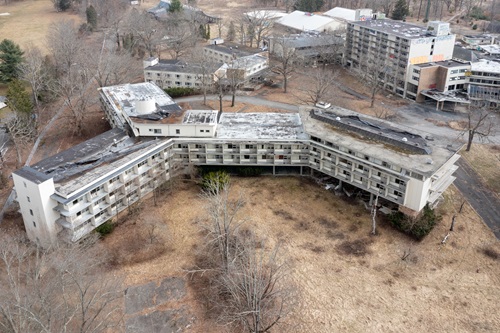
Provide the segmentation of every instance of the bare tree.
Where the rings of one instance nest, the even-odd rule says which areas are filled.
[[[187,22],[180,22],[182,23],[167,25],[167,34],[166,45],[170,54],[173,59],[178,59],[183,56],[190,53],[196,44],[197,38],[194,31],[190,29]]]
[[[235,103],[236,94],[238,90],[245,81],[246,69],[248,63],[245,57],[233,60],[228,66],[226,73],[226,82],[232,97],[231,100],[231,107],[234,107]]]
[[[322,67],[320,68],[307,68],[307,71],[302,71],[303,75],[309,78],[310,84],[302,84],[300,90],[306,96],[299,98],[307,103],[317,104],[320,101],[324,101],[328,97],[332,98],[334,96],[331,92],[331,90],[338,82],[339,76],[337,71],[329,68]]]
[[[376,95],[379,91],[383,89],[384,83],[391,70],[385,63],[385,59],[382,57],[366,57],[360,62],[359,66],[360,67],[356,69],[358,78],[369,88],[370,92],[370,96],[371,100],[370,107],[374,106]]]
[[[273,67],[273,71],[277,72],[278,74],[282,75],[283,79],[283,88],[285,94],[287,92],[287,88],[288,80],[291,75],[295,70],[296,54],[295,48],[292,47],[290,43],[287,39],[277,39],[274,46],[280,49],[276,54],[277,66]]]
[[[218,63],[204,53],[202,48],[198,48],[193,50],[190,57],[189,61],[197,65],[196,70],[196,80],[203,94],[203,104],[206,106],[207,94],[212,87],[214,87],[216,79],[223,76],[223,72],[218,71],[222,67],[222,63]]]
[[[212,248],[216,255],[223,271],[227,272],[229,268],[229,263],[235,258],[236,239],[236,235],[243,221],[238,219],[238,214],[245,203],[241,195],[235,200],[230,200],[230,186],[229,182],[222,183],[219,177],[207,180],[205,184],[205,189],[202,196],[207,202],[206,209],[208,216],[208,220],[203,226],[207,234],[208,243]]]
[[[162,241],[161,233],[165,232],[166,228],[166,225],[163,220],[162,216],[157,213],[153,213],[144,218],[144,221],[140,222],[146,235],[146,238],[149,244],[153,244],[153,243]]]
[[[288,306],[292,296],[290,285],[285,286],[287,270],[286,262],[278,255],[278,245],[269,254],[256,250],[255,242],[247,242],[241,254],[230,263],[228,272],[221,277],[222,288],[228,294],[227,301],[222,305],[223,309],[222,314],[219,320],[239,327],[250,333],[259,333],[268,332],[284,319],[289,310]]]
[[[129,24],[128,29],[134,36],[138,38],[141,43],[141,46],[144,47],[150,57],[154,55],[158,44],[165,35],[165,30],[161,23],[154,18],[147,12],[137,10],[133,10],[130,15],[128,19]]]
[[[93,45],[94,52],[89,53],[90,61],[93,67],[96,67],[96,71],[95,78],[99,87],[102,87],[130,82],[141,76],[143,69],[139,61],[132,57],[130,53],[123,50],[119,50],[115,45],[111,46],[106,44],[106,38],[102,41],[104,42]]]
[[[84,44],[79,38],[78,29],[76,26],[74,21],[70,20],[64,20],[52,24],[49,30],[47,41],[50,50],[54,59],[56,66],[58,76],[59,75],[70,72],[74,63],[76,63],[76,59],[80,54]]]
[[[35,46],[31,44],[25,49],[24,60],[19,67],[20,73],[20,78],[30,84],[30,86],[33,98],[33,101],[37,110],[39,109],[40,105],[39,97],[40,93],[46,86],[48,79],[48,74],[44,65],[44,59],[40,49]]]
[[[256,47],[260,47],[261,42],[263,38],[270,32],[273,26],[272,21],[273,23],[271,14],[267,11],[261,10],[256,10],[250,13],[246,13],[243,17],[244,24],[251,28],[246,29],[252,32],[251,36],[251,40],[250,44],[252,44],[252,40],[255,39],[256,43]]]
[[[467,113],[467,122],[466,127],[461,134],[463,136],[467,134],[467,142],[466,151],[470,151],[473,141],[475,137],[479,137],[479,141],[483,141],[487,140],[494,130],[498,125],[496,120],[496,116],[493,111],[485,107],[482,108],[478,107],[470,107]]]
[[[33,118],[29,118],[16,115],[12,119],[7,122],[6,127],[8,131],[9,136],[13,144],[16,151],[17,157],[17,161],[16,165],[21,166],[23,162],[22,153],[23,148],[31,142],[36,137],[37,131],[36,127],[36,123]]]
[[[213,89],[215,94],[216,94],[219,101],[219,112],[222,113],[223,111],[223,99],[227,92],[227,87],[228,85],[227,80],[225,77],[225,72],[219,72],[214,74],[214,84]]]
[[[72,332],[91,333],[104,332],[116,327],[121,319],[120,311],[121,283],[119,278],[108,279],[103,273],[103,261],[106,257],[104,249],[98,246],[93,240],[71,245],[56,245],[52,248],[44,250],[28,242],[19,236],[1,235],[0,261],[3,267],[0,276],[2,283],[0,287],[0,330],[13,333],[34,332]]]

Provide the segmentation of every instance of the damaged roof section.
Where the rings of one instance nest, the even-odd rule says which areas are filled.
[[[37,163],[30,167],[26,167],[22,169],[29,169],[33,173],[45,178],[53,178],[56,190],[59,194],[65,197],[84,188],[96,180],[112,172],[118,168],[125,166],[127,161],[141,153],[144,149],[149,150],[152,146],[162,141],[159,140],[130,138],[123,130],[115,128]]]
[[[384,142],[416,154],[431,154],[432,150],[428,145],[426,140],[419,135],[398,129],[381,122],[366,118],[353,114],[347,114],[339,109],[334,112],[325,111],[311,108],[310,113],[311,118],[319,120],[329,124],[337,128],[360,134],[378,141]]]
[[[220,119],[217,132],[217,138],[222,139],[272,139],[276,140],[285,139],[291,140],[298,139],[307,139],[308,137],[305,132],[299,115],[295,113],[223,113]]]

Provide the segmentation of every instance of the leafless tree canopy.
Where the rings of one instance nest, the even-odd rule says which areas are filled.
[[[333,94],[331,94],[331,90],[337,83],[339,79],[338,71],[332,65],[331,67],[307,68],[307,71],[302,71],[302,74],[309,78],[312,84],[305,84],[300,88],[302,92],[305,96],[301,99],[306,103],[310,103],[315,104],[320,101],[324,101],[328,99],[328,102],[332,102]]]
[[[230,194],[230,183],[222,183],[219,178],[215,178],[207,183],[207,187],[203,195],[207,203],[208,220],[203,225],[207,238],[206,246],[203,250],[204,256],[207,256],[208,267],[201,267],[202,271],[208,274],[212,288],[209,302],[217,314],[219,323],[223,325],[229,325],[234,331],[254,333],[268,332],[287,316],[290,307],[293,289],[286,279],[288,271],[287,263],[278,252],[278,247],[267,253],[262,241],[258,243],[250,231],[242,231],[243,220],[239,217],[245,201],[241,195],[234,199]]]
[[[272,69],[276,72],[283,76],[283,89],[286,94],[287,88],[288,80],[291,75],[295,70],[295,64],[297,60],[295,48],[292,47],[286,39],[276,40],[276,45],[282,50],[277,57],[277,65]]]
[[[44,65],[44,59],[40,49],[33,45],[29,45],[24,51],[24,60],[19,67],[21,79],[29,83],[32,93],[33,97],[33,101],[37,109],[38,109],[40,105],[39,98],[40,93],[42,89],[46,88],[49,77],[46,69]]]
[[[108,330],[119,331],[117,324],[121,321],[120,306],[120,278],[111,280],[100,274],[102,263],[100,259],[105,258],[105,252],[89,241],[71,246],[60,245],[48,250],[43,250],[29,243],[20,237],[13,238],[8,235],[1,235],[0,239],[2,246],[0,250],[1,279],[0,290],[0,331],[17,333],[36,332],[86,332],[104,332]]]
[[[471,106],[467,113],[467,122],[466,127],[461,134],[462,136],[467,135],[467,142],[466,151],[470,151],[474,138],[479,138],[480,141],[487,141],[489,136],[493,133],[498,126],[498,115],[494,113],[494,111],[486,107],[475,107]]]

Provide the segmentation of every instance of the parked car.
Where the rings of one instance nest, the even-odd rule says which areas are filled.
[[[321,101],[317,103],[316,102],[315,106],[321,108],[326,109],[330,107],[331,105],[330,103],[326,103],[326,102]]]

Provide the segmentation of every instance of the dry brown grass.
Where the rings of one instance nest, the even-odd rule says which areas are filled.
[[[471,150],[467,153],[464,148],[461,152],[461,156],[467,160],[467,161],[480,176],[488,187],[496,193],[500,193],[500,145],[489,145],[473,143]]]
[[[233,196],[243,192],[247,201],[240,216],[249,220],[243,226],[263,241],[263,247],[268,249],[279,243],[293,268],[291,278],[301,291],[294,313],[277,331],[296,332],[414,332],[415,328],[431,332],[454,331],[473,331],[479,327],[487,328],[482,331],[497,331],[500,327],[500,318],[496,315],[497,301],[500,296],[500,267],[491,254],[500,253],[500,244],[469,205],[465,205],[462,214],[458,215],[454,231],[445,245],[439,244],[448,231],[452,215],[457,214],[464,197],[453,188],[445,193],[446,200],[440,209],[444,219],[423,241],[416,243],[380,221],[377,236],[369,236],[371,226],[370,213],[360,206],[345,201],[305,178],[287,177],[233,178]],[[204,240],[198,221],[205,218],[203,202],[199,195],[201,189],[193,183],[185,183],[184,187],[163,197],[161,206],[154,208],[151,200],[146,203],[146,215],[159,211],[167,227],[167,250],[152,257],[129,261],[114,267],[125,274],[127,284],[138,284],[170,276],[187,276],[183,270],[195,266],[197,249]],[[140,222],[130,221],[117,228],[105,241],[110,250],[129,257],[134,250],[142,252],[147,245],[139,236],[142,232]],[[191,285],[187,302],[197,320],[191,332],[213,333],[222,331],[205,313],[193,290],[205,287]],[[404,253],[412,253],[406,260],[402,260]]]
[[[46,41],[47,32],[51,24],[60,20],[64,20],[71,19],[78,23],[83,21],[77,14],[70,12],[56,12],[51,1],[52,0],[35,0],[31,1],[13,1],[8,5],[0,6],[0,12],[11,14],[8,16],[0,16],[0,37],[10,39],[19,44],[24,49],[29,43],[32,43],[40,48],[43,52],[47,52]]]

